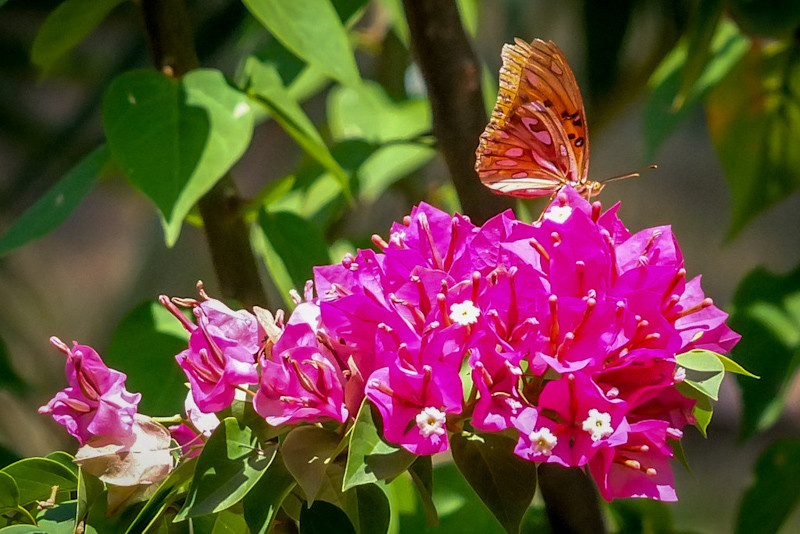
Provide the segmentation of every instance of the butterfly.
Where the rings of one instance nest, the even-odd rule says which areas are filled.
[[[589,149],[584,104],[574,75],[561,50],[551,41],[534,40],[530,44],[520,39],[515,39],[515,44],[503,46],[498,98],[489,123],[481,136],[476,153],[476,170],[483,184],[496,193],[528,198],[552,195],[567,185],[590,197],[599,193],[605,187],[603,183],[588,180]]]

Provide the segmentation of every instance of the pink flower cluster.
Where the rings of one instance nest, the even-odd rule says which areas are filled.
[[[518,437],[515,454],[532,461],[587,468],[605,499],[633,496],[675,501],[670,459],[673,455],[671,441],[681,439],[683,426],[694,423],[694,400],[682,396],[676,387],[684,375],[674,356],[693,349],[727,352],[740,338],[723,323],[727,317],[702,293],[699,277],[687,281],[680,250],[669,226],[650,228],[632,235],[617,216],[618,204],[603,214],[599,202],[591,204],[567,187],[555,197],[538,222],[525,224],[506,211],[478,227],[462,215],[451,216],[423,203],[392,229],[388,240],[372,238],[381,251],[362,250],[337,264],[315,268],[315,279],[287,321],[260,309],[235,311],[201,292],[203,300],[160,298],[191,334],[188,348],[175,357],[189,380],[192,398],[186,408],[193,420],[229,407],[238,393],[252,398],[254,408],[271,426],[328,421],[351,423],[366,397],[378,410],[385,439],[419,456],[447,450],[449,430],[507,431]],[[45,407],[79,439],[97,430],[89,425],[108,420],[109,406],[123,425],[139,400],[118,387],[98,386],[68,366],[71,385]],[[217,421],[176,428],[173,435],[183,445],[208,435]],[[188,321],[176,305],[192,307],[196,321]],[[71,360],[90,351],[78,346],[69,352]]]

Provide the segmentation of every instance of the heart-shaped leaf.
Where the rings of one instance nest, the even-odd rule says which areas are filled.
[[[288,470],[293,476],[303,490],[309,503],[313,502],[325,480],[325,473],[331,463],[340,443],[340,438],[335,432],[318,427],[308,426],[303,426],[294,429],[286,436],[282,449],[285,464]]]
[[[182,221],[192,207],[238,160],[249,145],[253,126],[252,113],[248,99],[244,94],[230,86],[219,71],[199,68],[176,80],[154,71],[129,71],[117,77],[107,90],[103,103],[103,119],[110,149],[129,181],[155,203],[164,218],[165,236],[168,245],[173,245],[179,234]]]

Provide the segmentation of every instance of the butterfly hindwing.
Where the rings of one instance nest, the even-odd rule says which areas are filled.
[[[575,77],[561,52],[554,43],[535,40],[529,44],[517,38],[515,45],[504,46],[498,99],[489,124],[483,134],[477,152],[476,169],[483,183],[495,192],[522,197],[532,197],[550,195],[567,183],[582,191],[598,189],[594,183],[587,181],[588,159],[588,141],[584,108]]]

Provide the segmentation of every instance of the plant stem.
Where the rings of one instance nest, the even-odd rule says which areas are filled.
[[[403,0],[409,26],[411,46],[427,87],[433,115],[433,130],[465,212],[478,224],[512,206],[511,198],[491,194],[481,183],[474,168],[475,152],[480,135],[487,124],[481,89],[481,67],[472,49],[461,22],[455,0]]]
[[[256,260],[249,242],[249,225],[245,222],[240,209],[243,201],[230,174],[226,174],[198,203],[214,267],[223,297],[235,299],[245,306],[259,305],[268,306],[266,295],[261,283]],[[141,0],[141,9],[147,38],[155,67],[168,76],[177,78],[200,65],[192,37],[188,13],[184,0]]]

